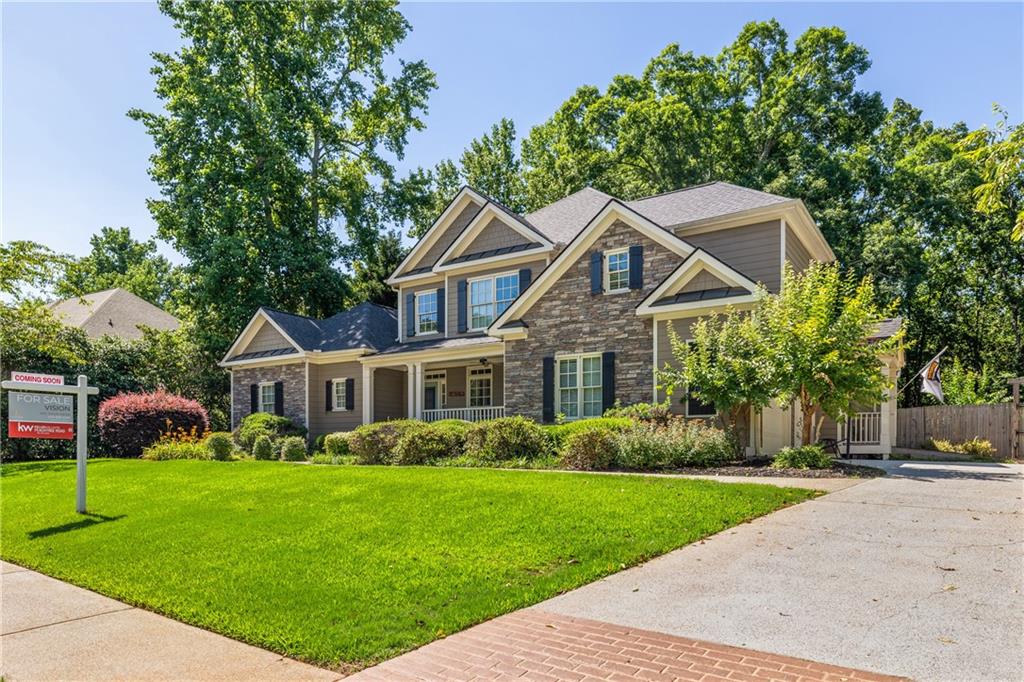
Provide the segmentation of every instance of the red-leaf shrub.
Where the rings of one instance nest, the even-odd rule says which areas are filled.
[[[159,390],[151,393],[121,393],[105,400],[100,404],[97,421],[102,443],[107,449],[107,454],[114,456],[139,456],[145,448],[158,441],[162,433],[182,431],[204,433],[208,428],[209,422],[206,410],[196,401]]]

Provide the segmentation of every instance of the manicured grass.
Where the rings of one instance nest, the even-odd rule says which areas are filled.
[[[348,668],[378,661],[484,620],[539,601],[814,494],[809,491],[664,478],[536,472],[423,468],[307,466],[268,462],[237,462],[98,460],[89,462],[89,517],[74,514],[74,466],[70,461],[2,465],[2,558],[137,605],[311,662]]]

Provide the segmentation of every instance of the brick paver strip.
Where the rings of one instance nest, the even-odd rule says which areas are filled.
[[[526,609],[492,620],[433,643],[347,678],[358,682],[417,680],[570,680],[584,682],[628,680],[674,681],[779,682],[896,682],[901,678],[611,624],[549,613],[538,609]]]

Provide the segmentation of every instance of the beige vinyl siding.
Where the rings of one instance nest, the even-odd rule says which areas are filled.
[[[781,229],[779,220],[697,234],[689,235],[684,231],[679,232],[681,237],[696,246],[704,249],[720,260],[756,282],[762,282],[771,292],[778,292],[781,281]]]
[[[690,327],[700,318],[694,317],[688,317],[674,320],[663,320],[657,322],[656,338],[657,350],[657,369],[663,369],[666,364],[673,365],[674,363],[668,330],[669,324],[673,325],[680,338],[685,339],[690,338]],[[672,395],[671,410],[677,414],[684,413],[684,406],[680,403],[681,396],[677,394]],[[659,388],[658,393],[659,402],[665,399],[665,392]]]
[[[531,270],[531,281],[535,280],[548,264],[545,258],[525,263],[509,265],[493,265],[468,274],[451,275],[448,279],[448,289],[446,297],[446,323],[449,337],[454,337],[479,334],[479,331],[473,332],[468,331],[463,334],[458,334],[458,282],[461,278],[467,280],[485,276],[506,273],[518,273],[523,268]],[[469,303],[469,293],[467,287],[467,308]],[[469,322],[469,314],[467,310],[467,323]]]
[[[433,333],[408,337],[406,333],[408,324],[407,319],[406,296],[410,293],[433,291],[444,288],[445,284],[443,279],[426,284],[400,287],[399,291],[398,304],[401,308],[401,327],[399,330],[399,337],[402,342],[430,339],[445,336],[444,332]],[[448,298],[447,293],[444,297]]]
[[[715,275],[705,270],[697,274],[680,289],[678,293],[691,292],[726,287],[729,285]]]
[[[472,241],[461,250],[463,254],[467,255],[495,249],[527,244],[534,240],[529,240],[497,218],[492,218],[489,222]]]
[[[403,272],[410,270],[434,265],[439,257],[448,249],[458,236],[472,220],[480,210],[480,206],[471,202],[467,207],[463,209],[433,245],[417,260],[409,264]]]
[[[791,264],[795,272],[800,272],[806,269],[812,259],[807,249],[800,241],[792,229],[787,224],[786,231],[786,258]]]
[[[309,364],[309,406],[310,436],[314,438],[320,434],[338,431],[348,431],[362,424],[362,365],[357,361],[316,365],[318,364]],[[326,407],[325,382],[329,380],[354,378],[354,409],[350,411],[327,411]]]
[[[374,421],[405,418],[406,414],[407,401],[406,384],[406,373],[402,371],[382,368],[374,370],[374,394],[373,398],[374,406]]]
[[[253,338],[246,347],[241,350],[242,353],[264,351],[285,348],[293,348],[292,344],[285,339],[269,322],[264,321],[262,325]]]

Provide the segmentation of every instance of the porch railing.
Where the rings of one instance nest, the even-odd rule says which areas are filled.
[[[877,444],[881,442],[881,412],[858,412],[852,414],[848,419],[845,425],[844,432],[849,434],[851,444]]]
[[[429,409],[423,410],[423,420],[429,422],[450,419],[456,419],[474,422],[499,418],[504,416],[504,406],[490,406],[486,407],[472,407]]]

